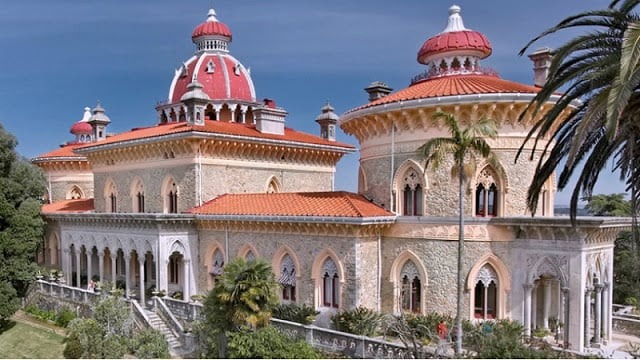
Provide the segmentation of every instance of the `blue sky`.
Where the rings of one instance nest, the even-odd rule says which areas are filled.
[[[71,139],[69,127],[81,118],[85,106],[94,106],[99,99],[112,120],[109,132],[121,132],[135,127],[152,125],[156,122],[155,103],[166,99],[174,70],[195,51],[190,36],[194,27],[205,19],[208,8],[215,7],[220,20],[226,23],[234,34],[230,52],[251,70],[258,98],[272,98],[289,112],[287,126],[318,135],[319,129],[314,120],[327,99],[340,113],[367,102],[363,88],[373,81],[383,81],[396,90],[406,87],[411,77],[425,69],[415,61],[417,51],[426,39],[445,29],[448,7],[454,4],[461,5],[465,27],[483,32],[493,45],[493,54],[482,63],[497,70],[502,78],[532,84],[532,65],[527,57],[516,54],[530,39],[567,16],[581,11],[606,7],[609,1],[496,1],[464,0],[460,1],[380,0],[356,1],[333,0],[317,1],[282,0],[272,1],[140,0],[118,1],[54,0],[2,0],[0,17],[0,121],[19,141],[18,152],[27,157],[33,157],[56,148],[60,144]],[[358,153],[345,157],[338,166],[336,189],[356,191]],[[605,169],[595,193],[624,192],[616,176]],[[564,33],[535,44],[534,49],[543,46],[557,47],[576,33]],[[569,189],[557,195],[556,204],[568,204]],[[355,139],[340,132],[337,140],[357,145]]]

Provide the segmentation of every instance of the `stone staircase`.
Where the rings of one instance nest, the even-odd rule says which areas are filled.
[[[146,315],[150,321],[152,328],[153,328],[161,332],[165,337],[168,343],[171,353],[179,353],[181,349],[181,344],[179,340],[170,329],[163,320],[155,312],[145,309],[144,311]]]

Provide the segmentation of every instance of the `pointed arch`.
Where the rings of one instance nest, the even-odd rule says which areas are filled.
[[[475,195],[471,198],[473,213],[475,217],[489,217],[502,216],[505,203],[505,194],[507,193],[505,184],[507,181],[502,165],[497,169],[487,163],[483,160],[477,170],[474,177],[475,181],[469,183],[471,187],[470,192]]]
[[[312,278],[315,283],[315,307],[322,307],[339,308],[343,305],[342,298],[342,289],[345,279],[344,267],[338,256],[330,248],[325,248],[315,257],[312,269]]]
[[[162,191],[161,196],[163,200],[163,213],[178,213],[179,197],[179,187],[173,176],[169,175],[163,180],[161,191]]]
[[[277,193],[281,192],[282,186],[278,178],[275,175],[270,177],[267,181],[266,186],[266,193]]]
[[[396,194],[395,198],[397,213],[407,216],[420,216],[424,215],[424,195],[427,189],[427,183],[424,168],[415,161],[411,159],[407,159],[399,166],[395,173],[393,180],[392,187]]]
[[[489,253],[480,258],[469,271],[466,281],[466,290],[471,296],[469,312],[469,318],[504,318],[508,316],[507,302],[507,298],[511,288],[511,277],[508,269],[504,263],[496,255]]]
[[[541,256],[535,263],[532,268],[532,271],[528,275],[528,283],[533,284],[535,280],[543,276],[546,276],[554,278],[560,281],[560,287],[569,287],[567,276],[563,270],[557,265],[547,256]]]
[[[254,259],[256,259],[260,256],[253,244],[246,243],[248,244],[244,244],[239,250],[238,253],[238,257],[240,257],[246,260],[247,261],[252,260],[247,257],[248,256],[253,255]]]
[[[402,311],[410,311],[422,314],[426,313],[426,297],[428,285],[428,275],[425,266],[418,256],[410,250],[405,250],[397,256],[392,264],[389,276],[389,281],[393,284],[394,298],[394,312],[398,313]],[[418,285],[417,289],[414,285]]]
[[[222,275],[225,264],[225,260],[224,248],[221,243],[216,241],[209,246],[205,254],[205,265],[207,269],[207,289],[212,289],[215,284],[218,280],[217,278]]]
[[[71,199],[75,200],[79,199],[83,199],[85,198],[85,194],[81,187],[75,184],[74,183],[69,189],[66,194],[66,199]]]
[[[108,178],[105,184],[103,194],[105,202],[105,212],[117,212],[117,201],[118,193],[116,185],[112,178]]]
[[[296,302],[297,298],[298,283],[300,280],[300,275],[301,271],[299,259],[291,249],[285,245],[282,245],[276,252],[272,260],[272,265],[276,278],[282,289],[280,296],[281,302]]]
[[[136,176],[133,180],[131,184],[130,193],[132,204],[132,212],[136,212],[143,213],[145,212],[145,198],[144,183],[140,177]]]

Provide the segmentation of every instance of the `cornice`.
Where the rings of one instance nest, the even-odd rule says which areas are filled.
[[[287,234],[328,236],[351,237],[377,236],[390,226],[390,223],[357,224],[351,223],[315,222],[271,221],[233,220],[207,220],[199,219],[197,223],[198,230],[204,230],[257,233],[263,234],[267,233],[272,234]]]

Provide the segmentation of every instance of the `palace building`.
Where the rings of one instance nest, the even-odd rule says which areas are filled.
[[[561,321],[564,345],[579,351],[610,341],[614,242],[617,232],[631,225],[625,218],[578,218],[574,228],[568,218],[553,216],[555,185],[553,178],[545,185],[535,217],[526,210],[526,193],[544,144],[525,143],[524,150],[534,153],[534,159],[514,158],[536,119],[517,119],[544,82],[552,54],[547,48],[529,55],[534,63],[534,84],[522,84],[500,78],[496,71],[481,66],[481,61],[492,54],[492,45],[483,33],[465,28],[458,6],[451,6],[445,30],[425,40],[416,57],[425,71],[412,79],[408,87],[394,92],[382,82],[372,82],[366,89],[369,101],[339,116],[328,102],[317,115],[318,136],[286,127],[287,111],[268,98],[259,101],[249,70],[231,54],[232,31],[213,11],[192,32],[195,51],[172,76],[166,101],[157,105],[157,124],[116,134],[106,132],[111,121],[101,104],[85,109],[84,116],[69,129],[75,138],[59,148],[31,160],[47,174],[48,189],[42,211],[47,227],[39,263],[63,270],[68,285],[86,287],[88,278],[116,282],[142,302],[149,287],[182,293],[187,302],[193,294],[205,294],[233,257],[260,258],[270,262],[281,286],[281,302],[307,303],[321,312],[316,324],[328,326],[332,313],[361,306],[388,313],[412,312],[424,314],[434,311],[455,314],[458,235],[458,186],[450,174],[451,160],[436,170],[426,167],[416,150],[430,138],[448,136],[447,128],[432,116],[437,110],[454,114],[462,126],[486,117],[496,120],[499,136],[487,140],[501,163],[496,167],[480,161],[465,190],[464,319],[478,320],[508,318],[522,322],[527,330],[550,327],[550,318]],[[337,163],[344,155],[359,150],[358,193],[333,190]],[[337,127],[358,140],[359,148],[336,141]]]

